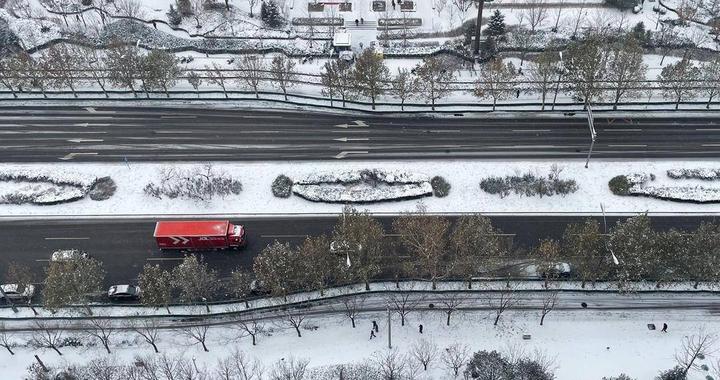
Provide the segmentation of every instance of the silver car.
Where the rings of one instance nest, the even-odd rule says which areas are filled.
[[[0,293],[0,299],[6,298],[12,301],[18,301],[27,300],[31,299],[34,294],[35,289],[34,285],[29,284],[24,287],[24,289],[21,289],[19,284],[2,284],[0,287],[4,291]]]

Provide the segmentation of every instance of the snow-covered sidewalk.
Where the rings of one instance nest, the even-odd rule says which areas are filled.
[[[165,164],[84,164],[22,165],[6,164],[0,165],[0,172],[7,168],[77,172],[99,177],[110,176],[117,185],[117,192],[109,199],[104,201],[82,200],[61,205],[42,206],[24,205],[0,205],[0,214],[6,218],[33,216],[77,216],[130,217],[143,215],[174,216],[193,214],[238,217],[304,214],[336,214],[341,212],[342,205],[311,202],[294,195],[287,198],[275,198],[271,191],[271,184],[278,175],[283,174],[295,179],[319,172],[371,169],[398,170],[430,177],[443,176],[451,186],[449,195],[443,198],[425,197],[420,201],[414,200],[358,205],[359,209],[380,214],[390,214],[415,210],[419,202],[423,202],[429,212],[444,213],[526,214],[530,213],[551,214],[598,214],[602,203],[606,212],[630,214],[642,212],[680,214],[686,213],[713,214],[720,212],[720,204],[688,204],[631,196],[616,196],[608,189],[608,181],[617,175],[636,173],[654,174],[656,178],[651,185],[693,186],[720,187],[716,181],[669,179],[664,172],[669,169],[688,168],[718,168],[717,161],[703,160],[669,161],[638,161],[592,160],[589,169],[584,169],[584,160],[485,160],[414,161],[284,162],[260,163],[215,163],[214,167],[242,181],[243,191],[239,194],[205,203],[179,199],[157,199],[144,194],[143,189],[146,184],[158,180],[158,171]],[[562,170],[561,179],[575,179],[580,189],[566,196],[526,197],[512,194],[504,198],[486,193],[478,185],[483,178],[531,172],[539,176],[547,176],[555,164]],[[178,167],[185,167],[193,164],[172,164]]]

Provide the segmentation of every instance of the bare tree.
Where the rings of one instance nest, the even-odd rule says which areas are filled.
[[[329,97],[331,101],[331,107],[333,102],[333,98],[338,96],[341,97],[343,109],[346,105],[346,101],[354,99],[356,94],[354,79],[355,79],[354,69],[346,61],[338,60],[332,60],[325,63],[323,72],[321,72],[321,83],[323,87],[323,95]]]
[[[107,51],[102,65],[106,68],[109,81],[114,85],[129,88],[132,92],[136,97],[135,81],[141,78],[143,67],[143,57],[137,48],[131,45],[126,45],[120,42],[114,42]]]
[[[702,73],[701,74],[705,88],[703,91],[708,98],[705,108],[709,109],[713,99],[720,93],[720,58],[716,56],[713,60],[705,63],[700,67]],[[716,23],[720,24],[720,20]]]
[[[353,296],[349,296],[342,298],[343,312],[346,317],[351,320],[352,328],[356,328],[355,319],[362,309],[366,298],[364,295],[357,295]]]
[[[80,57],[81,66],[84,70],[101,89],[103,92],[106,98],[110,98],[106,88],[106,83],[108,80],[108,74],[106,71],[106,60],[101,57],[98,53],[98,50],[92,47],[86,47],[82,46],[76,48],[75,51]]]
[[[535,250],[534,253],[538,260],[538,270],[543,278],[545,279],[544,285],[547,287],[549,281],[555,279],[558,275],[557,267],[560,263],[561,247],[558,241],[553,239],[543,239]]]
[[[463,18],[469,9],[474,3],[472,0],[452,0],[452,3],[463,16]]]
[[[244,55],[237,60],[237,68],[239,72],[239,77],[238,81],[240,85],[247,87],[253,90],[257,99],[259,99],[259,87],[265,79],[265,75],[266,67],[261,57],[254,55]]]
[[[215,372],[219,380],[263,380],[264,367],[258,359],[252,359],[246,355],[243,351],[235,350],[231,355],[218,360],[217,368]]]
[[[203,82],[201,77],[194,71],[189,71],[186,76],[186,80],[195,90],[198,98],[200,97],[199,88]]]
[[[464,303],[466,299],[459,293],[453,292],[454,293],[446,294],[441,301],[442,307],[447,316],[446,321],[446,325],[450,327],[450,320],[453,313]]]
[[[545,0],[529,0],[527,3],[527,8],[524,9],[523,12],[527,18],[530,28],[531,34],[535,34],[536,28],[546,20],[548,16],[548,10],[547,5]]]
[[[290,326],[290,327],[294,328],[299,338],[302,337],[300,329],[307,316],[302,314],[302,312],[296,309],[290,308],[286,308],[283,313],[283,319],[285,324]]]
[[[237,326],[233,328],[235,328],[241,332],[241,336],[250,336],[252,340],[252,344],[253,346],[257,345],[257,337],[265,332],[265,325],[256,318],[242,320],[237,322]]]
[[[82,374],[76,378],[82,378],[102,380],[132,380],[125,377],[125,366],[120,364],[115,356],[106,356],[104,357],[98,357],[91,360],[78,371]],[[73,366],[68,371],[74,371]]]
[[[446,61],[439,57],[433,56],[426,58],[419,64],[415,68],[415,73],[419,81],[424,85],[419,87],[419,91],[427,101],[431,102],[431,110],[435,110],[436,101],[445,97],[451,92],[452,81],[454,80],[454,76],[453,72]]]
[[[181,71],[178,65],[178,60],[174,55],[163,50],[154,49],[144,57],[143,64],[144,68],[144,72],[143,76],[147,76],[149,80],[145,84],[151,88],[158,88],[164,91],[169,99],[169,88],[175,85],[181,73]]]
[[[131,17],[131,18],[142,19],[144,15],[140,2],[136,0],[114,0],[114,5],[120,16]]]
[[[515,291],[516,287],[514,286],[506,286],[496,292],[492,292],[488,293],[487,299],[489,307],[494,310],[496,316],[493,325],[497,326],[501,316],[505,311],[514,306],[517,302]]]
[[[252,18],[254,17],[254,12],[253,14],[254,8],[258,2],[258,0],[247,0],[250,12],[249,16]]]
[[[64,333],[63,331],[64,325],[59,323],[51,323],[41,320],[37,320],[33,322],[33,334],[30,343],[34,346],[40,348],[49,348],[55,351],[58,355],[62,356],[59,347],[62,342],[64,337]]]
[[[459,370],[465,366],[470,357],[470,348],[466,345],[462,345],[458,343],[454,343],[444,349],[440,358],[443,363],[453,375],[456,378],[459,374]]]
[[[6,58],[4,59],[0,59],[0,83],[8,89],[12,94],[14,98],[17,98],[17,92],[22,84],[22,82],[18,77],[17,69],[15,64],[16,60],[12,58]]]
[[[161,307],[165,307],[169,315],[170,313],[169,305],[173,296],[171,295],[172,287],[172,283],[173,279],[171,274],[167,271],[161,269],[159,265],[146,264],[143,268],[143,272],[140,273],[138,277],[139,285],[142,290],[141,297],[142,303],[148,306],[152,306],[156,308]]]
[[[103,346],[106,350],[108,354],[111,354],[110,345],[111,336],[117,331],[112,326],[112,320],[105,318],[100,318],[96,317],[88,320],[82,327],[83,333],[89,337],[97,339]]]
[[[325,289],[332,280],[342,276],[341,260],[334,254],[330,252],[330,241],[326,235],[312,237],[307,237],[298,248],[299,261],[303,264],[303,271],[306,282],[311,289],[319,289],[321,296],[324,296]]]
[[[563,256],[569,258],[574,267],[576,275],[580,277],[581,283],[581,287],[584,288],[589,280],[594,288],[596,281],[604,278],[608,275],[610,266],[609,256],[601,234],[599,223],[593,219],[587,218],[583,223],[574,223],[567,226],[563,236],[562,244],[563,250]]]
[[[540,325],[543,326],[545,317],[554,309],[557,303],[558,299],[559,292],[554,281],[550,282],[546,282],[545,289],[542,293],[542,303]]]
[[[557,2],[558,6],[556,8],[556,14],[555,21],[554,25],[552,29],[553,33],[558,31],[559,22],[561,17],[561,13],[564,7],[565,0],[560,0]]]
[[[448,2],[447,0],[432,0],[432,5],[438,16],[439,17],[446,6],[447,6]]]
[[[401,326],[405,326],[405,321],[408,315],[412,312],[424,301],[424,297],[411,292],[393,292],[388,295],[387,300],[391,310],[398,314],[401,318]]]
[[[212,66],[206,66],[207,74],[208,75],[207,80],[212,83],[219,85],[222,89],[224,95],[226,99],[229,98],[227,93],[226,84],[226,77],[225,71],[220,65],[213,61]]]
[[[376,97],[382,95],[385,91],[387,87],[387,81],[390,76],[389,70],[385,64],[382,55],[376,53],[374,49],[366,48],[356,59],[354,73],[355,76],[354,81],[357,85],[360,93],[370,98],[372,103],[372,109],[375,109],[375,103]]]
[[[12,349],[17,345],[13,339],[13,333],[5,328],[5,322],[0,322],[0,346],[6,349],[11,355],[15,355]]]
[[[591,35],[582,40],[570,45],[566,53],[566,58],[564,62],[567,71],[566,78],[570,85],[570,89],[578,99],[582,99],[585,108],[596,100],[602,98],[603,89],[600,84],[607,78],[607,56],[604,41],[599,37],[595,35]]]
[[[283,358],[275,363],[271,369],[269,375],[269,380],[304,380],[305,378],[309,361],[308,359],[297,359],[291,356],[287,361]]]
[[[513,81],[516,75],[515,68],[511,62],[504,64],[501,59],[496,58],[484,64],[480,71],[480,78],[475,82],[474,95],[480,98],[487,98],[492,99],[493,104],[492,109],[495,112],[497,100],[507,99],[513,91]]]
[[[404,111],[404,105],[407,99],[413,97],[418,91],[417,81],[415,80],[414,76],[410,70],[403,68],[398,68],[398,73],[392,80],[390,83],[394,95],[401,100],[401,111]]]
[[[451,260],[452,269],[451,273],[461,276],[467,281],[468,289],[472,289],[472,277],[478,274],[487,272],[507,254],[507,250],[503,247],[502,232],[493,226],[490,219],[479,214],[458,217],[450,236],[450,240],[453,250],[453,256]]]
[[[518,74],[522,74],[522,67],[525,60],[526,53],[531,49],[534,39],[533,35],[529,30],[519,27],[511,33],[511,40],[513,44],[520,52],[520,60]]]
[[[700,329],[697,334],[686,336],[683,339],[681,349],[675,353],[675,358],[676,362],[683,370],[683,375],[687,376],[690,369],[700,370],[700,365],[696,363],[696,360],[701,357],[710,357],[717,349],[716,345],[718,341],[717,335],[705,332],[704,329]]]
[[[373,357],[373,360],[377,369],[382,379],[387,380],[391,379],[396,380],[403,379],[406,371],[409,365],[407,356],[398,352],[397,349],[391,349],[393,350],[376,352]]]
[[[282,55],[278,55],[273,58],[270,69],[275,83],[283,92],[285,100],[288,101],[287,93],[287,89],[295,84],[294,82],[297,80],[297,74],[294,70],[296,65],[295,61]]]
[[[30,268],[26,265],[18,263],[13,261],[9,263],[5,279],[6,283],[17,284],[17,292],[24,293],[30,286],[34,286],[35,281],[35,277]],[[27,299],[28,305],[36,316],[38,314],[33,305],[31,299]],[[7,299],[5,300],[14,307],[11,300]]]
[[[49,77],[50,83],[55,87],[59,89],[69,88],[77,99],[76,87],[83,83],[84,73],[79,69],[82,63],[78,54],[73,48],[72,50],[65,45],[54,45],[48,49],[44,64]]]
[[[157,346],[160,336],[160,324],[157,318],[144,318],[139,320],[133,319],[128,319],[125,326],[140,336],[144,340],[153,347],[155,353],[159,353],[159,350]]]
[[[432,290],[437,288],[437,280],[443,276],[447,267],[445,257],[447,253],[449,222],[446,218],[439,216],[427,215],[423,208],[419,208],[416,213],[406,213],[392,221],[393,229],[400,237],[400,241],[407,251],[419,261],[422,268],[432,282]]]
[[[238,269],[231,273],[230,290],[234,297],[244,301],[246,308],[249,308],[249,304],[248,299],[252,291],[253,285],[253,276],[251,272]]]
[[[381,271],[380,265],[386,250],[386,245],[384,241],[384,230],[382,224],[375,218],[371,216],[366,212],[359,212],[355,209],[346,207],[334,228],[332,238],[336,246],[345,247],[338,252],[345,258],[350,257],[351,265],[348,269],[352,278],[364,282],[366,290],[370,290],[369,280]]]
[[[614,87],[613,94],[613,110],[617,109],[617,106],[623,96],[633,96],[640,95],[642,91],[638,89],[641,85],[641,81],[645,80],[648,66],[643,63],[643,50],[638,41],[631,36],[618,41],[613,45],[609,60],[608,76],[607,78],[610,84]]]
[[[209,350],[206,345],[207,336],[210,326],[206,324],[195,325],[186,327],[181,330],[181,333],[189,339],[193,340],[197,343],[201,344],[204,351],[209,353]]]
[[[675,100],[675,109],[677,110],[681,101],[685,98],[693,97],[697,92],[695,88],[699,79],[701,74],[700,69],[687,59],[683,59],[677,63],[664,66],[658,79],[663,87],[663,97],[670,99],[671,98]]]
[[[531,82],[530,85],[531,89],[541,94],[541,110],[545,110],[546,97],[548,93],[560,78],[559,56],[557,52],[546,49],[538,55],[536,59],[530,63],[529,78]]]
[[[415,342],[412,346],[410,350],[410,355],[418,361],[422,366],[424,371],[427,371],[428,367],[435,361],[439,354],[438,347],[435,343],[425,339],[420,339],[419,341]]]

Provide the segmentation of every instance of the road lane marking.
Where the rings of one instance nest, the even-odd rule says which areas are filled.
[[[198,116],[192,115],[161,115],[161,119],[196,119],[197,117]]]
[[[34,261],[39,262],[48,262],[51,260],[47,259],[37,259]]]
[[[90,152],[84,153],[86,152],[82,152],[80,153],[70,153],[63,157],[60,157],[59,159],[64,161],[71,160],[78,156],[86,155],[89,156],[94,156],[99,154],[94,152]]]
[[[431,130],[428,132],[435,133],[459,133],[462,131],[458,130]]]
[[[69,139],[66,141],[71,142],[79,143],[86,142],[104,142],[104,140],[102,139],[88,139],[79,138],[75,139]]]
[[[512,132],[549,132],[552,130],[548,129],[529,129],[525,130],[519,129],[513,129]]]
[[[250,119],[258,118],[261,119],[283,119],[283,116],[275,115],[277,116],[268,115],[262,116],[264,115],[257,115],[255,116],[240,116],[241,118]]]
[[[351,124],[347,123],[335,125],[335,127],[344,128],[344,129],[351,128],[366,127],[370,126],[363,121],[361,120],[355,120],[351,122],[353,123]]]
[[[260,237],[265,238],[306,238],[310,235],[260,235]]]
[[[368,138],[353,138],[344,137],[340,138],[335,138],[332,140],[337,141],[343,142],[354,141],[367,141],[370,139]]]
[[[702,144],[703,147],[720,147],[720,144]]]
[[[342,151],[333,158],[340,159],[347,157],[348,155],[355,154],[367,154],[370,152],[366,151]]]
[[[148,258],[145,260],[150,261],[180,261],[184,260],[184,257],[180,257],[178,258]]]
[[[154,133],[159,134],[191,134],[194,132],[192,131],[186,130],[183,130],[179,131],[154,131]]]
[[[614,128],[612,129],[603,129],[603,131],[608,132],[613,132],[617,131],[624,132],[640,132],[643,130],[639,128],[628,128],[622,129],[618,128]]]
[[[88,240],[91,238],[87,237],[46,237],[43,239],[48,240]]]
[[[720,128],[698,128],[694,129],[697,131],[720,131]]]
[[[643,144],[609,144],[606,146],[611,147],[647,147],[647,145]]]

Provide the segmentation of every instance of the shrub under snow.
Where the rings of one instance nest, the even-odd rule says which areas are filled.
[[[419,198],[432,195],[433,191],[428,176],[398,171],[369,170],[365,169],[335,173],[316,173],[295,181],[292,190],[295,194],[310,201],[334,203],[365,203]]]
[[[168,166],[160,169],[160,175],[159,184],[153,183],[148,183],[144,189],[145,194],[161,199],[165,197],[172,199],[181,198],[206,202],[217,196],[225,197],[231,194],[239,194],[242,190],[242,186],[241,182],[229,176],[223,172],[215,170],[211,164],[186,169],[182,169],[175,167]]]
[[[292,193],[293,180],[284,175],[280,175],[276,177],[271,186],[273,195],[276,197],[284,198],[288,198]]]
[[[711,181],[714,180],[720,180],[720,169],[702,168],[695,168],[693,169],[675,169],[667,170],[667,176],[673,179],[698,179]]]
[[[644,196],[664,200],[695,203],[716,203],[720,202],[720,188],[716,188],[700,186],[648,186],[647,183],[655,180],[655,176],[651,174],[634,173],[629,175],[620,175],[612,178],[609,183],[609,187],[612,192],[617,195]],[[679,179],[700,178],[701,173],[709,178],[709,173],[700,169],[694,169],[688,170],[679,169],[667,171],[670,178]]]
[[[49,205],[75,201],[85,197],[98,180],[96,176],[62,170],[44,171],[21,169],[8,169],[0,172],[0,204],[26,204]]]
[[[445,178],[440,176],[436,176],[431,179],[431,185],[433,190],[433,194],[437,197],[444,197],[448,195],[450,191],[451,186],[445,179]]]
[[[526,173],[522,175],[516,175],[501,177],[490,177],[483,179],[480,183],[480,188],[484,191],[491,194],[496,194],[503,198],[509,195],[511,192],[523,196],[551,196],[557,194],[564,196],[578,190],[578,186],[575,180],[571,179],[567,180],[560,179],[560,173],[563,170],[554,165],[550,173],[547,177],[539,177],[532,173]]]

